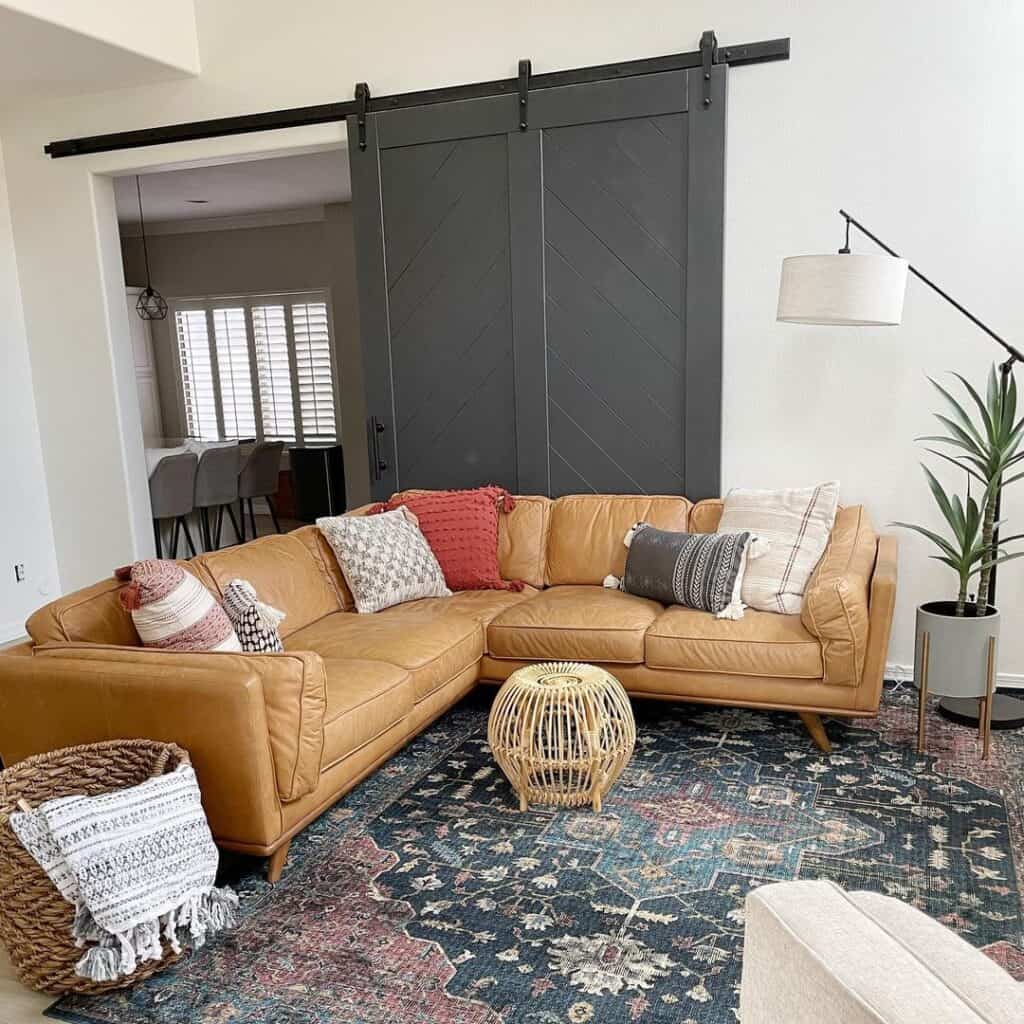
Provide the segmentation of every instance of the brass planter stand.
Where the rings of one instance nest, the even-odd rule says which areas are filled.
[[[978,722],[979,736],[982,743],[982,759],[987,760],[990,752],[992,711],[996,670],[996,651],[997,637],[989,636],[988,643],[986,686],[986,693],[978,698],[979,706]],[[928,680],[930,653],[930,634],[926,631],[921,634],[921,667],[919,689],[918,724],[918,734],[917,753],[924,753],[926,749],[926,709],[928,693]]]

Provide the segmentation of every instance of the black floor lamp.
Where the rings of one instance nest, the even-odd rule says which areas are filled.
[[[1007,358],[1000,366],[1000,382],[1005,395],[1015,363],[1024,359],[1023,354],[844,210],[839,210],[845,222],[845,243],[835,254],[790,257],[783,261],[777,319],[784,322],[824,325],[862,326],[887,326],[901,324],[907,272],[911,273],[998,343],[1007,352]],[[1024,725],[1024,701],[999,693],[993,703],[992,728],[1016,728]],[[977,700],[945,698],[940,703],[940,710],[946,717],[959,722],[976,725],[978,721]],[[851,225],[887,253],[851,254],[849,242]],[[995,603],[996,571],[993,567],[990,586],[990,600]],[[996,517],[998,522],[1002,490],[997,496]]]

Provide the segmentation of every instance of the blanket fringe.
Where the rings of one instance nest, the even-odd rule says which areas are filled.
[[[130,974],[143,962],[161,959],[164,954],[161,938],[166,941],[174,953],[182,952],[182,939],[186,938],[193,949],[201,948],[209,937],[236,924],[238,896],[228,888],[212,888],[204,892],[193,893],[175,908],[159,917],[140,923],[128,931],[114,935],[99,928],[86,906],[80,905],[77,910],[72,932],[80,948],[88,943],[98,943],[89,948],[75,966],[77,975],[97,982],[112,981]]]

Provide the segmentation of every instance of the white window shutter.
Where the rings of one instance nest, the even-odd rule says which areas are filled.
[[[245,308],[241,306],[227,307],[217,306],[212,311],[216,346],[217,364],[224,433],[228,437],[256,437],[255,405],[252,384]]]
[[[263,435],[265,440],[296,441],[294,400],[285,309],[283,305],[253,305],[252,318]]]
[[[219,435],[219,429],[213,372],[205,310],[201,309],[178,310],[175,319],[176,323],[181,381],[185,415],[185,431],[188,436],[206,440],[216,439]]]
[[[334,393],[328,313],[326,302],[305,302],[291,304],[301,432],[304,442],[336,442]]]

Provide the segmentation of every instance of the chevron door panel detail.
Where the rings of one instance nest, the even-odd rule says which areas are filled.
[[[399,481],[401,487],[458,488],[493,482],[515,489],[515,418],[509,256],[508,155],[504,135],[385,149],[381,154],[381,181]]]
[[[598,492],[683,493],[685,218],[685,114],[574,125],[544,132],[544,222],[551,493]]]

